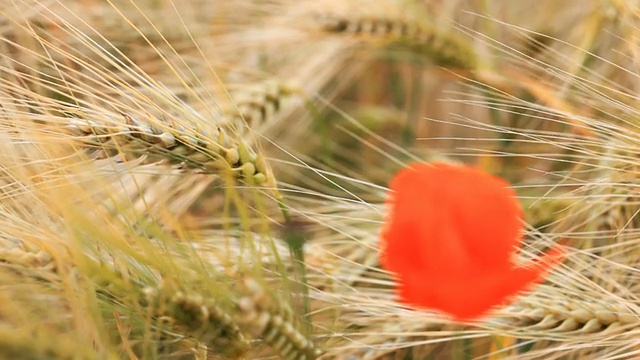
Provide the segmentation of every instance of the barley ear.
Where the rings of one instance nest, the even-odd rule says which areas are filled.
[[[381,42],[386,45],[401,46],[405,47],[416,53],[424,56],[441,66],[471,70],[476,68],[476,58],[471,43],[451,32],[445,33],[436,29],[434,25],[429,23],[423,18],[414,18],[386,13],[380,14],[359,16],[351,14],[323,13],[316,17],[323,31],[350,36],[356,36],[363,42]]]
[[[586,334],[594,333],[611,334],[618,334],[640,328],[640,317],[617,305],[577,300],[570,302],[565,301],[549,303],[526,303],[518,304],[516,322],[518,326],[526,326],[533,330],[543,330],[553,332],[572,332],[576,331]]]
[[[303,334],[295,322],[293,312],[287,304],[278,300],[271,294],[257,281],[247,277],[243,282],[244,291],[247,293],[239,299],[238,306],[241,316],[240,325],[249,335],[266,343],[284,359],[297,360],[314,359],[320,355],[320,351],[314,347],[313,342]]]
[[[255,152],[243,139],[230,137],[224,128],[218,127],[213,133],[209,134],[187,128],[175,126],[155,120],[146,123],[136,120],[127,114],[122,114],[125,120],[124,124],[114,125],[86,119],[71,119],[66,127],[67,132],[71,134],[97,158],[112,158],[119,156],[124,159],[143,158],[145,162],[167,161],[187,170],[219,175],[227,172],[251,185],[262,186],[272,191],[279,197],[275,178],[263,155]]]

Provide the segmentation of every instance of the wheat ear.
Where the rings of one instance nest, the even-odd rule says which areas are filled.
[[[244,134],[247,129],[255,130],[261,133],[275,124],[280,117],[281,113],[293,102],[297,102],[302,103],[300,97],[300,91],[290,86],[274,80],[269,80],[261,82],[257,82],[250,85],[246,85],[232,88],[228,91],[233,99],[233,104],[223,109],[223,118],[233,126],[240,134]]]
[[[276,189],[276,180],[263,155],[254,151],[246,142],[239,138],[229,136],[225,129],[218,127],[213,134],[205,134],[201,131],[197,131],[156,121],[147,123],[139,121],[126,114],[122,114],[125,121],[120,125],[105,124],[95,121],[76,118],[70,120],[65,129],[85,146],[92,150],[92,154],[99,157],[112,157],[119,155],[126,158],[145,156],[148,162],[166,160],[186,168],[198,170],[204,173],[219,174],[229,170],[235,177],[242,179],[248,183]]]
[[[413,51],[430,59],[439,65],[453,68],[474,69],[476,65],[476,58],[471,46],[461,38],[449,32],[445,33],[437,30],[433,25],[422,19],[415,19],[400,15],[396,16],[387,13],[368,16],[354,16],[350,14],[327,13],[320,13],[317,17],[321,27],[325,31],[349,35],[358,35],[361,40],[381,41],[385,44],[396,44],[406,46]]]
[[[214,351],[216,354],[237,355],[244,353],[248,350],[249,344],[242,334],[231,313],[229,313],[220,306],[215,299],[192,292],[188,293],[168,287],[148,287],[143,290],[144,295],[141,299],[141,304],[152,309],[157,319],[170,326],[172,331],[179,331],[193,337],[199,343]]]
[[[241,332],[234,318],[234,314],[228,311],[221,305],[216,297],[209,294],[201,294],[194,290],[189,290],[170,280],[163,281],[160,285],[153,284],[145,285],[145,281],[127,276],[114,269],[110,264],[91,262],[86,265],[88,271],[106,301],[115,304],[125,301],[125,310],[139,305],[145,310],[145,316],[150,315],[160,329],[163,335],[183,341],[192,346],[195,340],[196,344],[190,348],[206,348],[214,353],[227,356],[239,356],[249,350],[249,344]],[[138,304],[126,303],[132,300]]]
[[[567,332],[578,331],[586,334],[597,332],[610,335],[629,332],[640,328],[640,318],[627,309],[611,304],[604,304],[595,302],[575,300],[571,302],[564,301],[556,302],[518,303],[517,308],[516,324],[520,326],[527,326],[532,330],[540,330],[556,332]]]
[[[313,342],[304,335],[295,324],[293,311],[284,303],[275,299],[274,295],[268,293],[262,285],[252,278],[246,278],[243,283],[247,294],[239,299],[238,305],[241,316],[242,327],[248,331],[254,337],[262,339],[284,359],[297,360],[307,360],[314,359],[321,354],[314,346]]]
[[[55,341],[51,341],[50,335],[54,334],[35,333],[27,330],[11,328],[0,325],[0,358],[9,359],[36,360],[66,360],[85,359],[89,360],[108,359],[116,359],[115,355],[107,356],[103,354],[99,354],[92,349],[90,344],[79,344],[78,339],[59,334],[55,334]]]

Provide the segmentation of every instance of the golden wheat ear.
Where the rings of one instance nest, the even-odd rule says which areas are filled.
[[[303,333],[296,321],[292,309],[271,293],[261,284],[254,279],[246,278],[243,283],[245,295],[238,300],[238,307],[240,311],[242,325],[254,338],[262,340],[275,350],[282,359],[314,359],[321,354],[310,339]]]
[[[234,139],[222,128],[217,128],[213,134],[206,134],[201,131],[179,127],[157,121],[146,123],[136,120],[127,114],[122,114],[123,123],[118,127],[101,124],[95,121],[76,119],[70,119],[66,130],[91,151],[94,156],[111,158],[117,156],[127,159],[143,157],[145,161],[156,162],[164,160],[187,169],[209,174],[222,174],[226,171],[235,177],[239,178],[252,185],[268,187],[274,191],[276,187],[275,178],[263,155],[255,152],[241,139]]]
[[[470,70],[475,69],[477,61],[471,41],[466,41],[458,33],[439,31],[434,22],[425,14],[418,15],[414,14],[402,14],[398,8],[387,12],[383,5],[377,9],[369,9],[370,15],[363,11],[361,15],[357,13],[321,12],[317,13],[316,18],[322,30],[333,33],[351,37],[365,43],[376,44],[405,48],[411,51],[416,55],[432,61],[440,66]]]

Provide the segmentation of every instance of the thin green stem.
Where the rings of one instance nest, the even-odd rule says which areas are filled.
[[[292,264],[294,272],[296,288],[295,308],[303,313],[303,327],[307,333],[310,333],[310,322],[308,318],[310,311],[310,307],[308,287],[306,273],[306,268],[304,256],[304,245],[307,240],[307,234],[304,228],[304,224],[293,219],[290,214],[287,206],[281,201],[277,202],[282,212],[284,218],[283,239],[289,248],[292,259]]]

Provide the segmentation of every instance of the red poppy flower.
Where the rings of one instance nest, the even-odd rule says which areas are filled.
[[[381,265],[396,275],[398,283],[398,291],[401,301],[412,306],[442,310],[457,320],[475,320],[483,316],[494,306],[505,304],[508,298],[543,280],[554,265],[563,260],[564,253],[559,246],[554,248],[537,261],[524,267],[515,264],[514,260],[516,248],[520,243],[523,227],[523,214],[513,191],[505,181],[471,166],[438,163],[426,164],[422,163],[412,165],[400,171],[391,182],[390,187],[392,191],[387,201],[391,208],[382,234],[381,249]]]

